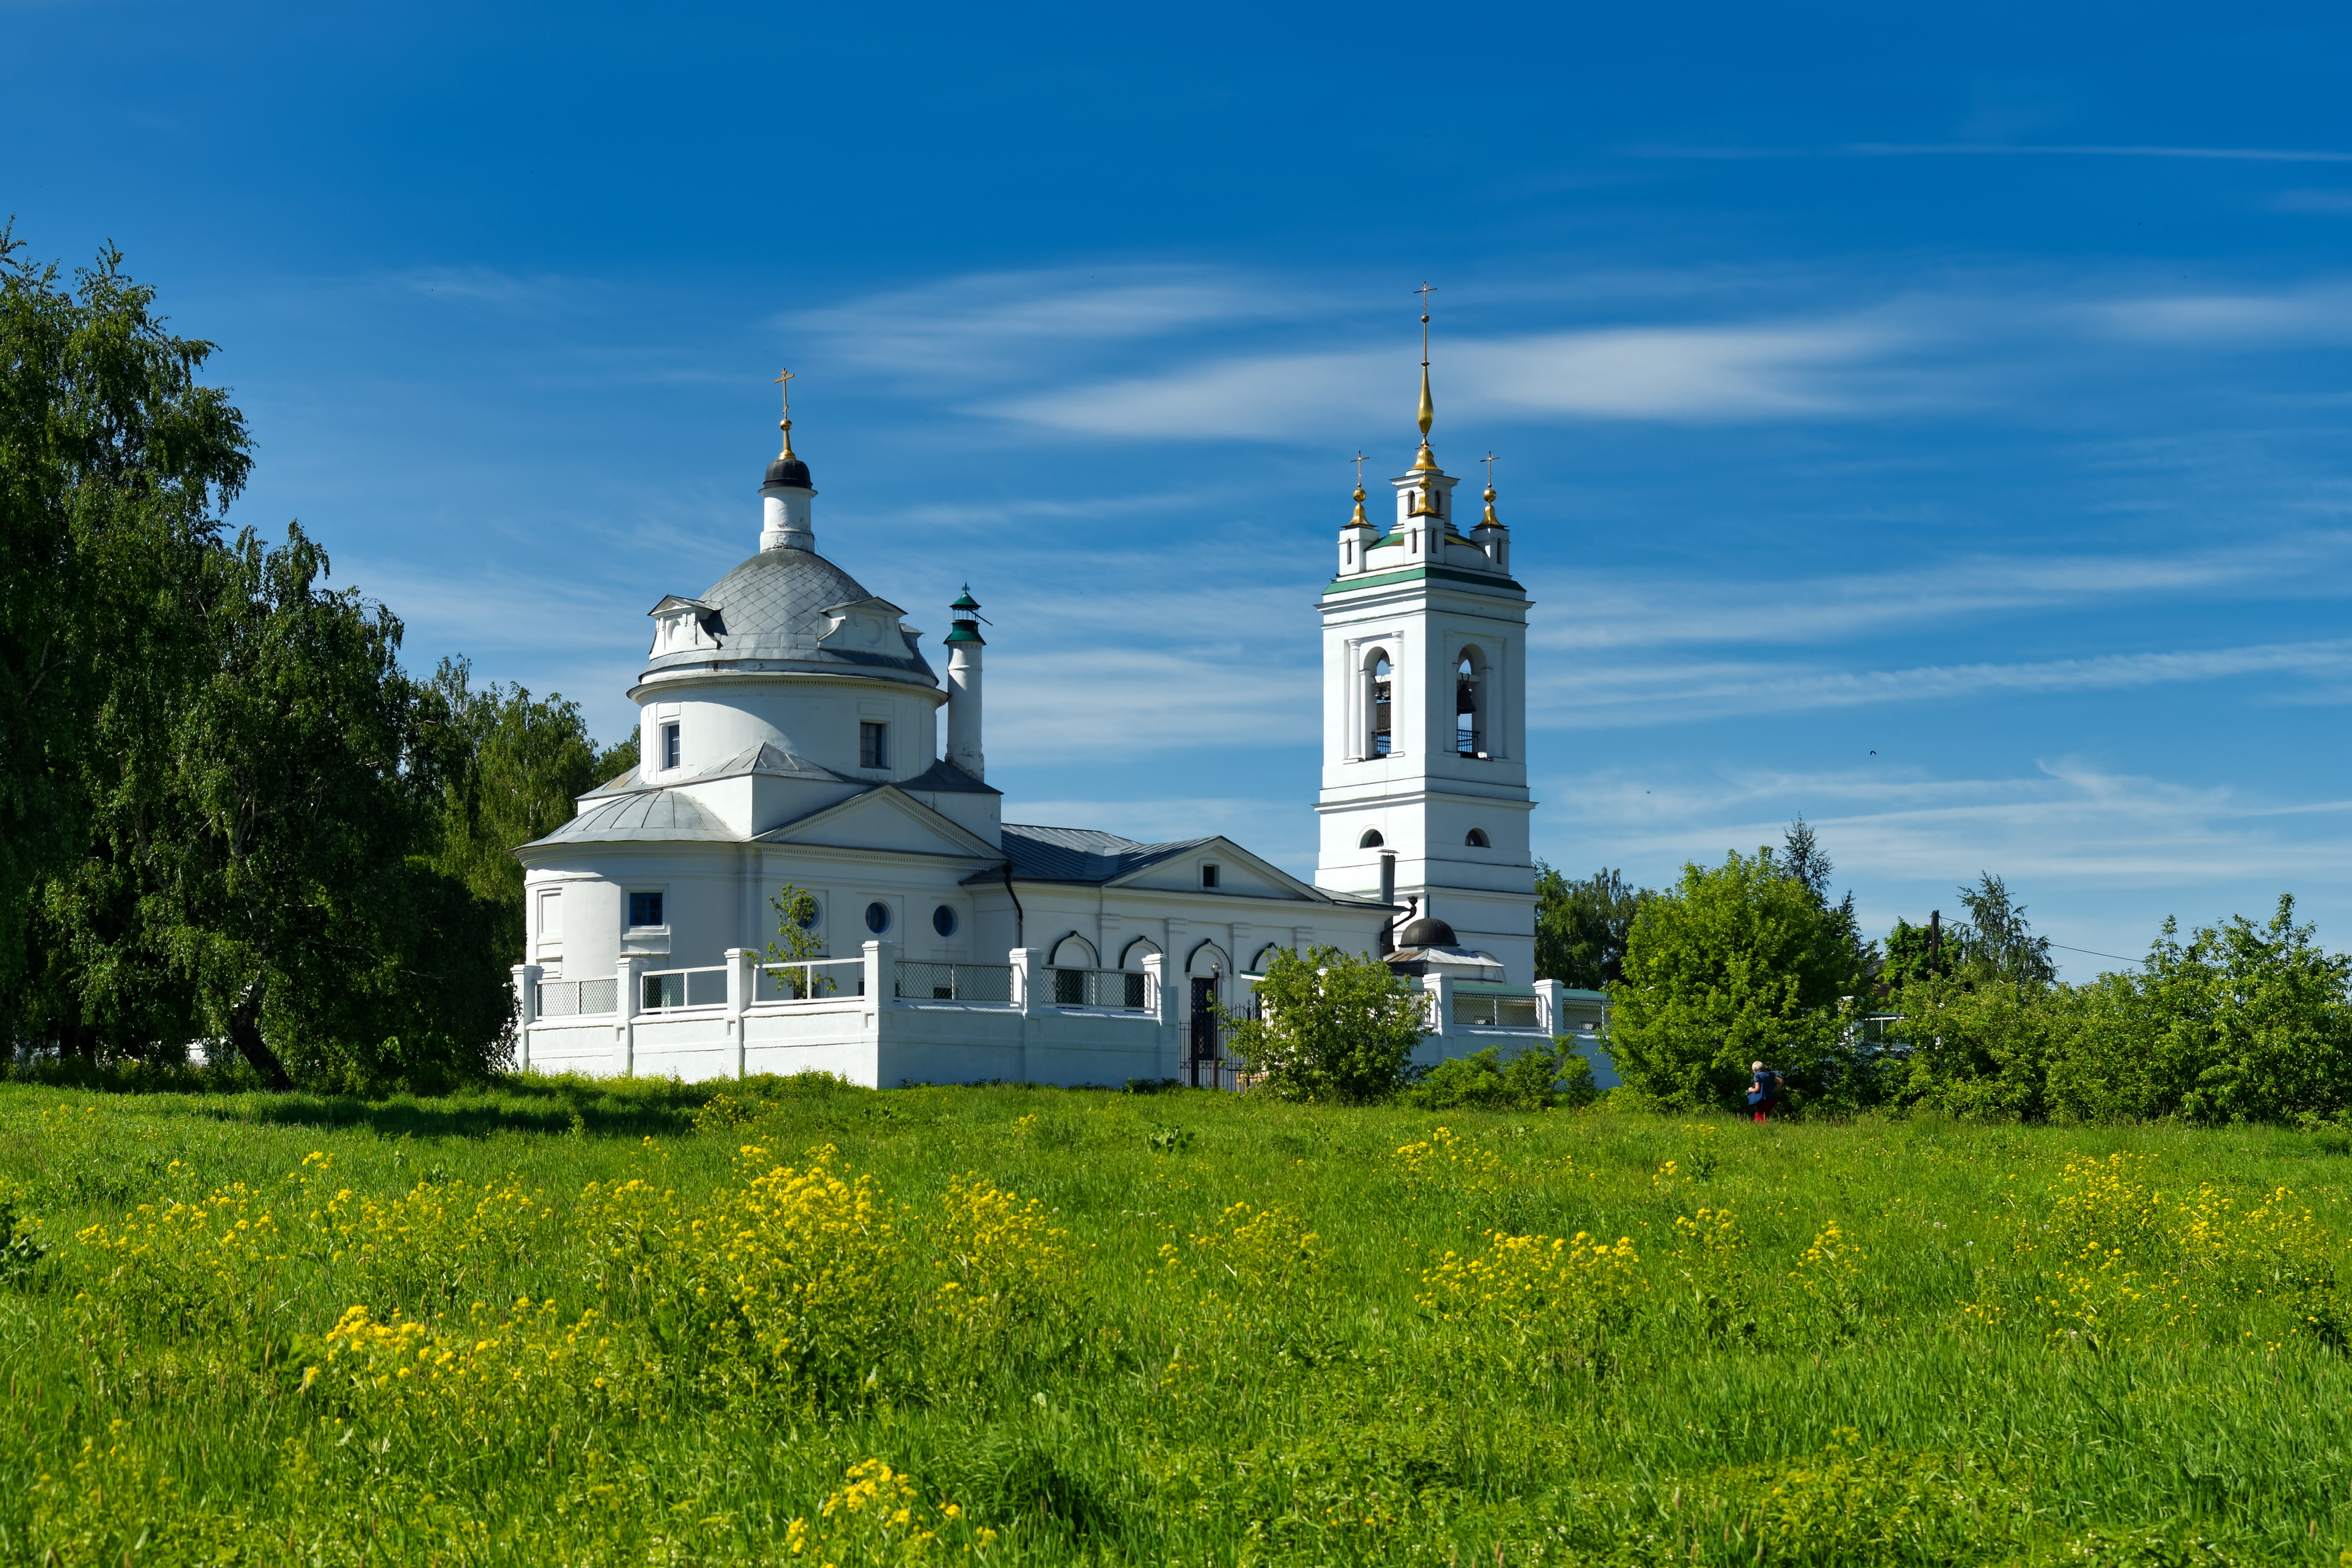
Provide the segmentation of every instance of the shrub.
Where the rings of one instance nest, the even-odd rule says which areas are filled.
[[[1425,999],[1420,992],[1402,990],[1387,964],[1368,955],[1352,956],[1327,945],[1305,956],[1279,949],[1256,987],[1262,1017],[1232,1022],[1232,1050],[1264,1078],[1265,1089],[1282,1099],[1362,1103],[1388,1100],[1402,1084],[1409,1058],[1425,1034]]]

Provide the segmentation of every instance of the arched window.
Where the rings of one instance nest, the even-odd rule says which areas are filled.
[[[1491,847],[1488,836],[1484,829],[1473,828],[1468,833],[1465,838],[1465,847],[1486,848]]]
[[[1456,726],[1455,749],[1458,755],[1481,756],[1486,750],[1483,709],[1484,673],[1477,648],[1468,647],[1464,650],[1456,668]]]
[[[1366,830],[1360,838],[1359,848],[1377,848],[1384,846],[1384,837],[1377,828]]]
[[[1288,951],[1279,943],[1268,943],[1258,952],[1251,963],[1249,972],[1262,974],[1277,955]]]
[[[1368,758],[1392,755],[1393,667],[1384,650],[1374,649],[1367,663],[1365,706],[1368,727],[1365,754]]]
[[[1085,939],[1072,932],[1056,943],[1050,956],[1055,1005],[1086,1005],[1095,999],[1090,994],[1087,972],[1097,967],[1095,948]]]

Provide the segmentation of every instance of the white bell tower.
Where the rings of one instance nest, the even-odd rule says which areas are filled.
[[[1393,856],[1395,900],[1453,927],[1458,946],[1493,953],[1515,985],[1534,982],[1534,899],[1526,764],[1527,594],[1510,575],[1508,531],[1496,518],[1490,465],[1483,517],[1466,536],[1456,528],[1451,494],[1460,480],[1439,468],[1427,439],[1433,420],[1425,313],[1419,447],[1412,468],[1397,479],[1394,528],[1382,534],[1366,520],[1360,461],[1354,515],[1339,532],[1336,574],[1320,599],[1324,653],[1324,741],[1318,885],[1337,891],[1376,896],[1383,889],[1383,856]]]

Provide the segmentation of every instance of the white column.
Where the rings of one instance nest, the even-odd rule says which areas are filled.
[[[867,1014],[873,1016],[895,1004],[897,943],[885,940],[874,940],[863,943],[865,995]]]
[[[951,645],[948,674],[948,727],[947,759],[978,779],[984,779],[984,755],[982,748],[982,644],[976,641],[960,641]]]

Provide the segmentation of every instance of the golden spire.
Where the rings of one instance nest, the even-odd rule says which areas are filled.
[[[1353,493],[1354,510],[1348,527],[1370,526],[1364,509],[1366,495],[1362,483],[1362,467],[1367,456],[1360,449],[1353,459],[1357,468],[1357,480]]]
[[[1483,495],[1485,508],[1480,527],[1502,527],[1493,509],[1496,495],[1493,483],[1493,465],[1496,458],[1491,448],[1483,460],[1487,467],[1487,480]]]
[[[781,374],[774,381],[780,386],[782,416],[779,427],[782,434],[782,443],[780,458],[785,459],[796,458],[791,445],[790,434],[793,423],[789,416],[789,380],[795,376],[787,369],[781,369]]]
[[[1415,292],[1423,296],[1424,308],[1420,319],[1423,331],[1421,387],[1418,419],[1422,440],[1413,467],[1414,471],[1435,470],[1437,466],[1428,440],[1433,419],[1433,408],[1429,378],[1429,315],[1426,309],[1428,293],[1433,292],[1433,287],[1424,282]]]

